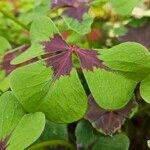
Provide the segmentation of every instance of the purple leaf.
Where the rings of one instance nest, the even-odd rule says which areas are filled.
[[[75,4],[73,3],[77,0],[52,0],[52,8],[57,8],[65,6],[71,6]]]
[[[64,11],[64,14],[71,18],[77,19],[79,22],[82,22],[84,13],[87,12],[88,12],[89,8],[88,6],[81,5],[77,7],[70,7]]]
[[[21,48],[16,51],[8,53],[4,56],[2,61],[1,64],[1,69],[5,70],[5,74],[8,75],[14,70],[19,67],[29,64],[38,60],[37,58],[32,59],[23,63],[15,65],[11,65],[11,61],[16,57],[28,49],[29,45],[23,45]]]
[[[5,139],[0,141],[0,150],[6,150],[8,145],[8,142],[10,138],[10,136],[7,136]]]
[[[99,68],[104,68],[104,64],[103,66],[102,61],[101,61],[96,57],[99,55],[97,51],[93,50],[86,50],[80,49],[76,52],[80,60],[81,64],[81,66],[85,69],[92,71],[93,70],[93,66]]]
[[[67,51],[65,52],[63,52],[56,55],[52,57],[47,59],[46,62],[47,60],[47,66],[52,66],[54,73],[55,78],[57,78],[61,76],[62,75],[69,75],[71,70],[73,66],[72,59],[72,53]]]
[[[46,54],[47,53],[52,53],[60,51],[68,50],[69,46],[65,41],[66,40],[63,40],[61,36],[58,34],[54,35],[54,37],[49,41],[47,41],[42,43],[44,46]]]
[[[118,130],[119,130],[124,123],[127,117],[128,118],[132,112],[132,108],[136,105],[135,104],[134,102],[129,102],[124,108],[117,110],[112,111],[110,110],[106,110],[97,105],[95,101],[94,100],[93,96],[90,95],[88,99],[89,99],[89,107],[85,116],[85,119],[89,120],[97,130],[102,130],[106,135],[110,135],[110,136]]]
[[[69,17],[76,19],[80,22],[83,20],[83,16],[86,11],[87,13],[89,9],[89,5],[88,7],[87,5],[89,1],[90,0],[52,0],[52,8],[66,7],[65,12],[64,10],[64,14],[68,16]]]
[[[58,78],[62,75],[69,75],[72,68],[73,67],[72,56],[73,53],[77,54],[81,63],[81,67],[84,69],[86,69],[92,71],[93,69],[93,67],[103,67],[102,60],[101,62],[98,58],[98,52],[94,50],[87,50],[81,49],[78,47],[74,45],[73,46],[68,44],[63,40],[61,36],[57,34],[49,41],[44,42],[42,43],[44,47],[46,55],[47,54],[51,54],[52,52],[54,53],[53,56],[46,59],[47,66],[51,66],[54,72],[54,76],[57,78]]]
[[[149,43],[150,35],[150,22],[148,23],[143,26],[135,28],[133,27],[128,27],[128,33],[125,35],[121,37],[119,37],[119,41],[124,42],[130,41],[135,42],[137,42],[143,45],[149,49],[150,51],[150,41]]]

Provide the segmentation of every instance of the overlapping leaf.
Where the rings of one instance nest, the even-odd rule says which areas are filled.
[[[133,102],[130,102],[124,107],[118,110],[110,111],[112,110],[106,110],[97,105],[93,97],[90,94],[89,99],[89,106],[87,112],[85,116],[86,119],[89,120],[96,129],[101,131],[105,133],[104,134],[108,135],[112,135],[114,133],[119,129],[120,129],[122,125],[126,119],[127,118],[132,114],[132,109],[137,105]]]
[[[80,150],[97,150],[101,149],[104,150],[128,150],[129,146],[129,140],[127,136],[122,133],[118,133],[112,136],[112,137],[104,135],[98,131],[97,131],[94,129],[92,127],[88,122],[89,121],[82,120],[77,124],[76,131],[77,144],[77,149]]]
[[[25,45],[23,46],[17,50],[6,54],[3,58],[2,62],[1,63],[1,69],[5,70],[6,75],[8,75],[14,70],[19,67],[29,64],[38,60],[39,59],[35,58],[20,64],[14,65],[11,64],[11,61],[19,55],[27,50],[29,47],[28,45]]]
[[[39,111],[41,111],[45,113],[48,119],[57,123],[67,123],[76,121],[80,119],[84,116],[87,106],[87,97],[80,81],[78,77],[77,73],[75,69],[72,69],[72,70],[69,76],[62,76],[58,79],[55,82],[51,87],[49,91],[45,97],[43,97],[42,102],[39,106]]]
[[[52,140],[63,140],[68,141],[68,135],[67,124],[57,124],[53,122],[51,122],[47,120],[44,131],[43,132],[39,140],[41,141]]]
[[[97,142],[96,141],[93,147],[92,150],[99,150],[99,148],[102,150],[128,150],[129,148],[130,142],[128,137],[122,133],[118,133],[120,134],[116,134],[112,137],[104,136],[100,136]]]
[[[119,109],[126,105],[134,95],[134,90],[136,86],[137,83],[136,82],[126,78],[119,74],[107,71],[103,69],[95,68],[94,68],[93,72],[87,71],[88,70],[83,70],[84,74],[90,90],[95,100],[99,106],[105,109],[116,110],[114,109]]]
[[[8,150],[21,150],[25,149],[29,146],[39,138],[41,134],[44,129],[45,123],[45,118],[44,114],[40,112],[37,112],[35,113],[24,115],[16,127],[14,131],[13,131],[9,141]],[[29,135],[30,132],[30,137]]]
[[[44,128],[45,122],[45,117],[43,113],[37,112],[33,114],[27,114],[26,116],[23,108],[18,101],[12,92],[5,92],[0,98],[0,143],[0,150],[21,150],[26,148],[31,144],[39,137],[42,132]],[[30,132],[30,137],[29,135]]]
[[[98,136],[95,129],[93,128],[89,122],[85,120],[82,120],[78,122],[75,132],[76,138],[77,147],[79,150],[84,148],[87,149],[98,139]]]
[[[140,44],[138,43],[130,42],[127,42],[120,44],[113,47],[107,50],[101,51],[100,59],[104,61],[104,64],[114,70],[119,71],[124,75],[129,78],[138,82],[142,80],[150,74],[150,54],[146,48]]]
[[[12,92],[5,92],[0,98],[0,139],[4,139],[6,137],[11,134],[11,133],[14,129],[18,123],[25,113],[22,106],[19,104],[16,98],[13,94]]]
[[[31,45],[28,49],[28,50],[23,53],[14,59],[13,59],[11,63],[15,65],[18,64],[19,64],[32,59],[36,57],[38,57],[44,54],[44,51],[42,45],[40,43],[41,41],[45,41],[54,36],[52,35],[59,33],[59,32],[55,25],[49,17],[43,16],[39,16],[38,18],[34,19],[33,23],[31,24],[30,33]]]

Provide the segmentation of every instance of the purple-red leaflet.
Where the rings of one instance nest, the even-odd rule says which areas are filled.
[[[52,8],[67,7],[64,12],[64,14],[68,16],[69,17],[76,19],[80,22],[83,20],[83,16],[85,12],[88,12],[89,8],[89,6],[87,5],[89,1],[90,0],[52,0]]]
[[[1,64],[1,69],[5,70],[5,74],[8,75],[14,70],[19,67],[23,66],[36,61],[38,59],[36,58],[32,59],[23,63],[15,65],[11,65],[11,64],[10,62],[16,57],[27,50],[29,47],[29,45],[23,45],[21,48],[15,51],[8,53],[4,56],[2,61]]]
[[[44,47],[46,55],[47,54],[54,54],[53,56],[47,59],[46,58],[47,66],[51,66],[53,68],[55,77],[57,78],[61,76],[62,75],[69,75],[71,70],[73,66],[72,58],[72,54],[75,53],[78,57],[80,61],[81,65],[82,68],[85,69],[92,71],[94,67],[101,68],[105,66],[101,63],[103,62],[97,58],[99,54],[97,51],[90,49],[81,49],[78,47],[74,45],[73,46],[66,43],[66,41],[62,39],[63,38],[59,35],[57,34],[49,41],[47,41],[42,43]]]
[[[147,23],[143,26],[135,28],[133,27],[128,27],[128,31],[127,34],[121,37],[119,37],[119,41],[124,42],[130,41],[135,42],[137,42],[143,45],[149,49],[150,51],[150,41],[149,43],[150,37],[150,22]]]
[[[130,102],[124,107],[118,110],[111,111],[107,110],[106,110],[102,108],[98,105],[97,104],[94,99],[92,95],[90,95],[88,99],[89,101],[89,106],[87,112],[85,116],[85,119],[89,120],[94,126],[97,130],[101,130],[105,133],[103,134],[110,135],[110,136],[114,133],[119,129],[120,129],[125,120],[129,117],[131,112],[132,112],[132,108],[135,106],[135,102]]]

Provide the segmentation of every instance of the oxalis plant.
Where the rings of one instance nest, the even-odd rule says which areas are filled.
[[[126,1],[104,0],[103,1],[97,0],[92,1],[88,0],[62,0],[58,1],[52,0],[37,3],[28,23],[24,24],[2,9],[0,11],[3,15],[20,26],[29,33],[28,41],[18,45],[9,43],[4,37],[0,36],[0,59],[1,63],[0,80],[0,88],[1,92],[0,101],[0,150],[42,150],[49,149],[58,150],[62,149],[81,150],[128,150],[133,139],[130,132],[134,128],[131,119],[146,112],[149,116],[150,90],[150,57],[148,37],[145,33],[150,31],[150,26],[147,19],[139,23],[145,25],[138,28],[127,26],[128,31],[123,37],[121,32],[117,38],[121,43],[116,43],[111,46],[103,47],[96,47],[92,45],[91,41],[99,39],[100,35],[97,29],[92,31],[92,26],[97,18],[97,15],[93,16],[93,11],[104,9],[104,5],[111,6],[113,11],[126,18],[131,15],[134,7],[139,4],[139,0]],[[150,137],[143,138],[149,147]],[[60,18],[60,22],[56,19]],[[64,28],[62,24],[66,25]]]

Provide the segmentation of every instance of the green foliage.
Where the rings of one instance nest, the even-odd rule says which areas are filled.
[[[94,130],[90,124],[90,123],[84,120],[81,120],[78,124],[76,128],[75,134],[76,134],[77,141],[76,142],[78,147],[83,147],[88,148],[88,146],[90,146],[97,138],[97,137]]]
[[[110,0],[110,2],[112,5],[112,6],[116,12],[120,14],[121,15],[130,15],[132,12],[133,8],[137,6],[141,0],[119,0],[121,1],[115,0]]]
[[[9,77],[5,77],[5,73],[2,69],[0,72],[0,91],[4,92],[8,90],[9,88]]]
[[[103,136],[99,138],[99,140],[95,143],[93,148],[91,149],[94,150],[99,150],[100,147],[101,149],[102,150],[111,150],[109,149],[114,150],[128,150],[129,146],[129,140],[127,136],[123,134],[117,134],[112,137],[107,137]]]
[[[7,40],[8,39],[4,39],[6,38],[0,36],[0,54],[1,54],[5,51],[9,49],[11,49],[11,45],[10,44]]]
[[[25,113],[22,107],[18,102],[16,98],[13,94],[12,92],[7,92],[3,94],[0,98],[0,139],[4,138],[8,135],[11,134],[11,133],[19,122],[21,118],[22,118]]]
[[[13,72],[10,77],[10,85],[12,90],[20,102],[24,107],[27,111],[35,111],[37,110],[42,98],[47,94],[50,84],[51,77],[50,79],[50,77],[52,73],[50,69],[46,68],[46,66],[41,62],[33,64],[32,64],[19,69]]]
[[[42,62],[39,62],[34,64],[18,69],[11,74],[10,81],[11,88],[20,102],[26,110],[30,112],[41,111],[45,113],[47,117],[48,118],[52,121],[60,123],[66,123],[75,121],[81,118],[84,114],[86,110],[87,104],[86,96],[82,86],[78,78],[77,74],[75,70],[73,70],[70,76],[66,76],[62,77],[54,83],[51,82],[52,78],[52,72],[50,69],[46,68]],[[66,114],[70,114],[71,115],[66,115]]]
[[[37,139],[38,139],[42,132],[44,128],[45,124],[45,118],[44,114],[40,112],[37,112],[33,114],[28,114],[23,116],[19,123],[11,135],[11,138],[10,138],[8,150],[15,150],[13,149],[19,150],[27,148],[30,145]],[[29,135],[30,133],[30,137]]]
[[[45,127],[45,128],[40,138],[40,141],[53,140],[63,140],[68,141],[68,137],[67,126],[66,124],[57,124],[53,122],[47,121]]]
[[[36,44],[32,44],[27,50],[28,51],[26,51],[18,56],[19,57],[14,58],[11,62],[12,65],[14,65],[22,63],[36,57],[39,57],[42,53],[43,55],[43,49],[42,45],[38,44],[40,43],[34,43]]]
[[[93,72],[84,71],[84,74],[85,76],[90,89],[93,96],[98,105],[105,109],[117,109],[121,108],[126,105],[133,96],[133,94],[136,84],[137,83],[133,81],[125,78],[122,76],[121,75],[105,71],[106,70],[98,69],[94,69]]]
[[[36,3],[32,4],[32,10],[28,11],[28,13],[23,14],[21,17],[22,20],[23,18],[25,23],[26,22],[28,24],[32,22],[32,21],[40,16],[46,15],[50,9],[50,5],[51,1],[50,3],[51,0],[35,0],[35,2]],[[24,11],[26,11],[25,9]]]
[[[41,16],[37,18],[33,21],[33,22],[30,29],[30,34],[31,42],[33,43],[41,41],[45,41],[52,37],[53,37],[54,34],[58,33],[58,31],[56,27],[52,21],[50,20],[51,19],[45,16]]]
[[[14,95],[13,93],[8,91],[9,92],[4,93],[0,98],[0,139],[5,139],[8,135],[9,137],[8,150],[21,150],[26,148],[31,144],[37,139],[38,139],[42,132],[44,128],[45,124],[45,117],[43,113],[39,112],[37,112],[33,114],[27,114],[26,116],[25,112]],[[30,137],[29,135],[30,133]]]
[[[87,98],[79,79],[77,73],[75,69],[73,69],[70,75],[70,76],[59,77],[61,78],[57,80],[56,81],[53,85],[52,84],[48,93],[44,98],[39,108],[41,111],[45,113],[50,120],[59,123],[67,123],[76,121],[82,118],[85,113],[87,106]],[[68,114],[70,115],[65,115]]]
[[[26,61],[39,56],[43,54],[44,53],[43,51],[43,47],[39,42],[48,40],[53,37],[53,35],[59,32],[55,25],[48,17],[44,16],[39,16],[41,17],[36,18],[31,25],[30,32],[30,37],[32,45],[31,45],[29,49],[17,57],[12,61],[12,64],[18,64]]]
[[[115,135],[111,137],[105,136],[98,132],[94,130],[90,124],[87,121],[83,120],[79,122],[77,126],[76,131],[77,145],[78,149],[89,150],[89,149],[94,150],[100,150],[98,149],[107,150],[124,150],[128,150],[129,146],[129,140],[127,136],[121,133]]]
[[[91,25],[93,21],[93,19],[89,14],[85,14],[83,17],[83,21],[80,23],[79,24],[78,20],[73,19],[66,16],[62,16],[64,20],[68,26],[68,27],[74,31],[75,31],[80,34],[82,35],[86,35],[85,34],[90,32],[91,30]]]
[[[150,74],[150,54],[147,49],[143,46],[137,43],[131,42],[126,42],[121,44],[120,44],[111,48],[110,49],[101,51],[102,55],[100,57],[104,62],[107,66],[114,70],[119,71],[124,75],[129,78],[136,81],[140,81]]]

